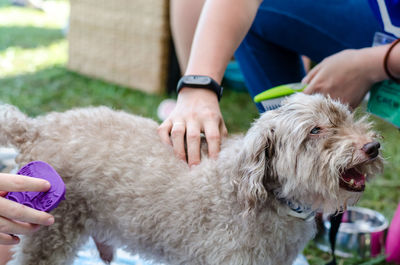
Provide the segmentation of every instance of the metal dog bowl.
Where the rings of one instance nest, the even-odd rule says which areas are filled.
[[[389,223],[383,215],[375,211],[366,208],[354,207],[350,207],[343,215],[342,221],[336,238],[335,255],[347,258],[355,256],[364,258],[379,255],[383,249],[384,242]],[[331,250],[329,239],[329,232],[331,224],[327,215],[324,215],[315,240],[318,248],[329,253]]]

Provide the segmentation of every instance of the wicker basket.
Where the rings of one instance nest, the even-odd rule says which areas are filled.
[[[69,31],[68,35],[69,45],[69,55],[68,68],[74,71],[121,85],[151,93],[160,93],[166,91],[170,42],[170,35],[168,19],[168,0],[70,0],[71,6]]]

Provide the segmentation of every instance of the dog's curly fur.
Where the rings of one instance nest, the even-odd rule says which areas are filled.
[[[0,144],[12,144],[21,151],[16,161],[21,165],[36,160],[46,161],[56,169],[66,183],[66,199],[52,212],[56,218],[55,225],[43,227],[33,235],[23,239],[11,264],[40,265],[71,264],[78,249],[91,236],[112,255],[112,247],[122,247],[133,254],[138,253],[145,258],[169,264],[290,264],[316,231],[313,223],[288,215],[286,201],[293,201],[331,212],[356,202],[360,193],[345,191],[338,186],[342,171],[354,167],[372,177],[382,169],[382,158],[369,159],[361,147],[377,138],[364,118],[356,122],[346,106],[320,95],[307,96],[299,94],[289,98],[281,108],[263,114],[252,126],[246,135],[234,137],[223,142],[219,158],[214,160],[203,157],[201,164],[190,169],[187,164],[174,156],[172,148],[162,143],[157,134],[158,124],[154,121],[104,107],[76,109],[62,113],[51,113],[32,120],[10,105],[0,105]]]

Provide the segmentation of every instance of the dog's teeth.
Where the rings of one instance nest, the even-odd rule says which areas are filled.
[[[355,182],[354,183],[354,179],[351,179],[349,183],[351,186],[354,186]]]

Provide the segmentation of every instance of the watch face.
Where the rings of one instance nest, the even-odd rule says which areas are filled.
[[[211,83],[211,78],[207,76],[185,76],[183,79],[183,81],[187,84],[207,85]]]

